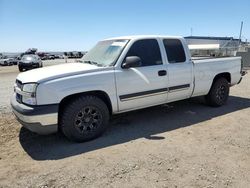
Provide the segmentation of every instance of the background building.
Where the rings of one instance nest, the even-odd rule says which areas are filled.
[[[239,39],[235,39],[232,37],[213,37],[195,36],[189,36],[184,38],[186,39],[186,40],[193,56],[235,56],[240,44],[240,40]]]

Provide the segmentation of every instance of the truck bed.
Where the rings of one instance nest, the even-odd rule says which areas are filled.
[[[211,86],[214,78],[217,74],[222,73],[230,73],[231,77],[231,85],[234,85],[238,83],[241,77],[240,73],[241,69],[241,57],[226,57],[222,58],[217,58],[201,59],[197,59],[193,60],[194,66],[195,87],[194,89],[193,96],[205,95],[208,93]]]

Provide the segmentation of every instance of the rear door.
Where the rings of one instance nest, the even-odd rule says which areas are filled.
[[[187,50],[185,53],[185,50],[183,46],[183,42],[179,39],[163,39],[163,43],[165,50],[166,54],[166,58],[168,62],[167,67],[169,81],[169,85],[168,102],[189,98],[192,92],[193,86],[193,64],[191,60],[188,55]]]
[[[126,69],[124,69],[119,66],[115,72],[118,99],[119,111],[123,111],[156,105],[167,101],[168,84],[168,80],[166,68],[166,64],[163,64],[163,58],[160,51],[158,40],[154,39],[145,39],[141,40],[138,40],[134,42],[128,51],[125,58],[131,56],[137,56],[141,58],[142,62],[142,66]]]

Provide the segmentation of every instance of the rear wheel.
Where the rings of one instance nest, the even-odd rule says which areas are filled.
[[[218,78],[213,84],[208,94],[208,95],[205,96],[206,102],[211,106],[218,107],[224,105],[227,101],[229,94],[229,85],[228,81],[224,78]]]
[[[69,139],[73,141],[80,142],[91,140],[100,136],[105,130],[108,124],[109,118],[109,111],[106,104],[102,100],[95,96],[82,96],[68,103],[64,109],[61,116],[61,129],[64,135]]]

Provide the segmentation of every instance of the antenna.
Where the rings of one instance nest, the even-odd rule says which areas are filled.
[[[193,28],[191,26],[191,36],[193,36]]]

